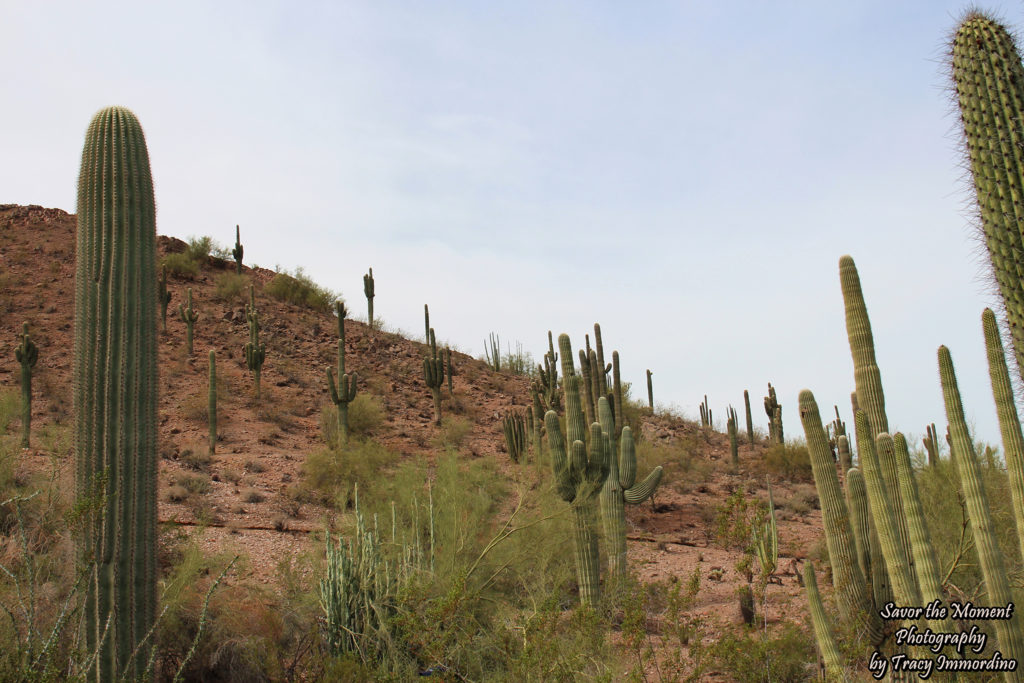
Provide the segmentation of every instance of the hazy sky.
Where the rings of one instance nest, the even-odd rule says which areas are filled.
[[[607,350],[619,349],[624,377],[645,401],[644,369],[653,370],[655,401],[693,416],[706,393],[720,427],[730,402],[742,413],[742,391],[750,389],[756,425],[767,424],[761,402],[770,380],[777,388],[788,434],[803,436],[795,404],[800,389],[812,388],[824,411],[837,403],[849,423],[853,376],[838,277],[838,257],[853,255],[864,285],[892,427],[918,436],[933,421],[945,428],[935,349],[945,343],[953,354],[967,411],[983,440],[999,439],[980,323],[982,308],[999,303],[988,284],[987,259],[976,237],[946,68],[947,38],[966,4],[946,1],[678,3],[656,2],[200,2],[150,3],[5,2],[0,67],[5,103],[0,110],[0,201],[73,210],[84,131],[96,110],[115,103],[133,109],[145,129],[156,188],[159,234],[209,235],[226,245],[240,223],[247,264],[304,268],[317,282],[342,293],[357,316],[366,317],[361,276],[372,266],[376,281],[375,312],[391,326],[422,335],[424,302],[440,339],[477,356],[491,331],[541,358],[548,330],[570,333],[575,349],[600,321]],[[1014,28],[1022,20],[1017,2],[984,4]]]

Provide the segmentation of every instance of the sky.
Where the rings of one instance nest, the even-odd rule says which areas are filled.
[[[770,381],[777,389],[787,435],[802,436],[796,405],[800,389],[812,389],[826,418],[835,403],[849,424],[853,373],[838,275],[839,256],[850,253],[858,267],[871,320],[891,428],[919,438],[927,423],[946,424],[935,354],[941,343],[950,348],[975,436],[995,444],[999,438],[980,321],[984,306],[999,307],[973,213],[973,192],[963,168],[958,115],[950,98],[946,43],[966,5],[962,2],[566,2],[134,2],[4,2],[0,68],[6,103],[0,110],[0,203],[37,204],[73,212],[84,134],[93,113],[110,104],[130,107],[145,129],[156,191],[158,233],[183,238],[207,235],[228,246],[240,224],[246,263],[292,270],[301,266],[317,283],[342,294],[357,319],[367,314],[361,276],[372,266],[376,283],[375,316],[419,339],[425,303],[440,342],[479,356],[491,331],[541,360],[549,331],[568,333],[576,350],[599,321],[607,356],[616,348],[634,397],[646,400],[645,369],[652,370],[655,404],[695,418],[706,394],[720,429],[730,403],[742,413],[744,389],[750,390],[755,426],[767,428],[762,402]],[[1017,2],[981,4],[1015,30],[1023,19]]]

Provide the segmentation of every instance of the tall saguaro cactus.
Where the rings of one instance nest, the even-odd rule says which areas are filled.
[[[372,268],[369,268],[369,272],[363,276],[364,286],[364,293],[367,299],[368,315],[368,325],[371,330],[374,328],[373,301],[375,295],[374,290],[374,280],[372,270]]]
[[[327,377],[330,396],[337,409],[338,445],[346,446],[348,439],[348,404],[354,400],[356,396],[357,377],[355,373],[347,374],[345,366],[345,327],[344,323],[347,312],[343,302],[337,300],[335,307],[339,327],[338,354],[338,381],[336,385],[332,366],[327,368]]]
[[[161,268],[161,278],[159,282],[158,299],[161,309],[162,329],[166,333],[166,319],[167,307],[171,299],[171,295],[167,287],[167,276],[166,265]]]
[[[647,368],[646,373],[647,387],[649,403],[649,408],[653,416],[654,410],[653,394],[652,379],[652,372]]]
[[[434,406],[435,425],[441,426],[441,402],[440,389],[444,380],[444,364],[437,351],[435,334],[432,327],[428,332],[430,353],[423,361],[423,370],[425,383],[431,392]]]
[[[240,227],[236,224],[236,239],[234,247],[232,250],[232,255],[236,264],[236,274],[241,276],[242,270],[242,265],[244,249],[240,241]]]
[[[738,454],[738,438],[737,415],[735,410],[730,405],[727,410],[727,429],[730,441],[730,448],[731,462],[734,467],[739,465]]]
[[[180,304],[178,309],[180,318],[186,325],[186,347],[188,355],[191,356],[193,352],[193,337],[194,325],[198,318],[198,313],[192,309],[192,288],[187,288],[186,301],[184,305]]]
[[[1004,302],[1019,372],[1024,373],[1024,282],[1020,258],[1024,245],[1024,157],[1020,151],[1024,141],[1024,66],[1012,36],[1004,26],[981,12],[971,10],[963,18],[953,36],[951,50],[953,80],[963,126],[965,145],[976,193],[982,228],[995,279]]]
[[[22,435],[21,444],[22,448],[29,448],[30,442],[31,420],[31,404],[32,394],[31,390],[32,376],[32,371],[38,360],[38,349],[36,345],[31,339],[28,329],[28,323],[24,322],[20,344],[15,348],[15,356],[21,367],[22,419]]]
[[[754,441],[754,435],[752,421],[752,416],[750,404],[749,391],[744,389],[744,399],[746,418],[747,436],[749,444],[753,447]]]
[[[209,454],[214,456],[216,447],[217,435],[217,388],[216,365],[215,351],[212,348],[209,352],[209,375],[208,412],[209,434]]]
[[[96,562],[86,591],[84,649],[97,654],[88,676],[95,681],[135,680],[150,657],[156,618],[157,361],[156,328],[156,237],[155,200],[145,139],[137,118],[127,108],[111,107],[96,113],[87,130],[78,185],[74,382],[76,477],[76,497],[81,501],[92,499],[101,483],[103,509],[89,518],[78,544],[81,562]]]
[[[638,505],[652,496],[660,482],[663,471],[661,466],[657,466],[643,481],[637,483],[635,447],[631,431],[628,426],[623,427],[616,454],[614,435],[614,422],[607,398],[602,396],[597,403],[603,439],[608,442],[609,451],[606,456],[610,468],[600,493],[600,506],[608,555],[609,574],[613,577],[623,577],[626,572],[626,535],[625,504]]]
[[[249,340],[243,348],[243,352],[247,367],[254,376],[255,392],[255,399],[260,400],[261,371],[265,360],[265,346],[259,342],[260,323],[258,310],[255,303],[254,286],[250,284],[250,302],[246,308],[246,315],[249,327]]]

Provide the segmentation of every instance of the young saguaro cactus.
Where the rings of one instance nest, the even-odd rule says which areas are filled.
[[[161,277],[159,282],[158,299],[161,309],[162,329],[166,333],[166,319],[167,307],[171,299],[171,295],[167,287],[167,274],[166,265],[161,268]]]
[[[198,313],[192,309],[192,288],[187,288],[186,301],[185,305],[179,304],[179,317],[186,323],[186,347],[188,355],[192,356],[193,350],[193,337],[194,325],[198,318]]]
[[[74,366],[76,497],[80,502],[95,500],[98,489],[103,508],[88,517],[78,542],[79,560],[92,568],[85,593],[83,650],[96,654],[87,676],[94,681],[138,680],[153,648],[157,600],[157,344],[156,207],[145,136],[137,119],[127,108],[111,107],[95,114],[86,134],[77,194],[77,235]]]
[[[343,302],[337,301],[335,305],[335,310],[338,320],[338,383],[333,374],[333,368],[329,366],[326,371],[330,398],[337,408],[337,421],[338,443],[342,447],[346,445],[348,440],[348,405],[355,399],[357,390],[357,378],[355,373],[347,374],[345,366],[345,319],[347,312]]]
[[[637,505],[651,497],[659,485],[663,472],[662,466],[657,466],[642,482],[636,483],[636,461],[634,441],[629,427],[623,427],[616,454],[614,438],[614,421],[607,398],[602,396],[598,403],[602,434],[609,450],[607,457],[609,468],[600,495],[600,505],[608,554],[609,572],[612,577],[623,577],[626,572],[626,535],[625,504]]]
[[[369,272],[363,276],[364,288],[364,293],[367,300],[368,312],[368,325],[371,330],[374,328],[373,303],[374,295],[374,280],[372,270],[372,268],[369,268]]]
[[[748,390],[744,390],[745,415],[746,419],[747,435],[748,441],[751,446],[754,444],[754,435],[752,421],[752,416],[750,404],[749,392]]]
[[[38,348],[29,335],[28,323],[24,322],[19,344],[15,350],[15,356],[21,367],[22,419],[22,429],[21,448],[29,448],[30,444],[31,418],[31,407],[32,393],[31,389],[32,377],[32,371],[38,361]]]
[[[240,227],[236,224],[236,239],[234,247],[232,250],[232,255],[235,261],[236,267],[236,274],[241,276],[244,248],[240,241]]]
[[[254,376],[255,392],[255,398],[259,401],[261,393],[260,389],[261,371],[266,357],[265,346],[259,342],[260,323],[258,310],[255,303],[254,286],[250,284],[250,302],[246,308],[246,315],[249,327],[249,340],[243,348],[243,352],[247,367]]]
[[[217,435],[217,387],[216,364],[215,352],[212,348],[209,352],[209,373],[208,406],[209,438],[209,454],[214,456],[216,447]]]
[[[1024,66],[1013,37],[1003,25],[979,11],[971,10],[966,13],[956,30],[951,45],[952,73],[964,134],[965,146],[974,183],[983,232],[995,279],[1004,302],[1019,372],[1024,373],[1024,279],[1021,274],[1020,255],[1024,250],[1024,206],[1019,199],[1024,196],[1024,159],[1019,152],[1024,142]]]
[[[432,395],[434,407],[435,425],[441,426],[441,404],[440,389],[444,380],[444,364],[438,354],[434,331],[432,327],[429,331],[429,339],[430,355],[423,360],[423,366],[424,380]]]

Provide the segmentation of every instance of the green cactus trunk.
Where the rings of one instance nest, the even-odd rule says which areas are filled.
[[[209,352],[209,378],[208,411],[209,433],[209,454],[214,456],[217,437],[217,389],[216,366],[215,351],[211,349]]]
[[[958,27],[952,39],[952,74],[958,101],[966,149],[976,192],[982,228],[994,275],[1005,307],[1019,372],[1024,373],[1024,279],[1021,275],[1020,255],[1024,250],[1024,234],[1021,230],[1024,214],[1020,198],[1024,196],[1024,154],[1020,151],[1024,145],[1024,68],[1013,38],[1007,29],[995,20],[977,11],[968,11]]]
[[[161,309],[162,329],[165,334],[167,330],[166,321],[167,308],[171,298],[171,295],[167,288],[167,278],[166,265],[161,268],[161,278],[159,282],[158,299]]]
[[[198,318],[198,314],[193,310],[192,303],[192,289],[188,287],[186,297],[186,303],[183,305],[179,304],[179,316],[186,325],[186,347],[188,355],[191,356],[193,352],[193,338],[194,324]]]
[[[450,398],[454,396],[453,385],[453,379],[455,371],[452,361],[452,355],[449,347],[445,347],[445,362],[447,378],[447,383]]]
[[[871,577],[871,562],[870,539],[871,531],[866,489],[862,473],[856,468],[850,468],[846,473],[845,478],[846,484],[845,495],[853,533],[856,556],[862,576],[866,578]],[[872,610],[876,609],[873,603]]]
[[[999,332],[994,313],[986,307],[982,317],[990,376],[1004,450],[1011,495],[1021,556],[1024,557],[1024,438],[1014,400],[1013,389]]]
[[[434,330],[431,328],[428,332],[430,354],[423,361],[423,370],[425,383],[431,392],[433,400],[436,426],[441,426],[441,402],[440,389],[444,381],[444,366],[443,361],[438,355]]]
[[[648,368],[646,371],[647,387],[649,406],[652,416],[654,412],[653,392],[652,383],[652,373]]]
[[[260,324],[259,315],[255,302],[254,286],[250,284],[250,302],[247,306],[246,313],[249,329],[249,340],[243,349],[243,353],[247,367],[253,375],[254,379],[255,398],[258,402],[261,397],[261,371],[266,357],[265,346],[261,344],[259,340]]]
[[[990,606],[1004,607],[1014,600],[1006,572],[1003,558],[998,546],[981,471],[967,426],[950,353],[946,346],[940,346],[938,351],[939,367],[947,418],[952,442],[953,459],[958,470],[977,552],[987,591],[987,602]],[[1020,617],[1015,614],[1013,619],[997,619],[993,623],[1004,658],[1020,661],[1024,658],[1024,636],[1019,625]],[[1016,682],[1024,678],[1021,672],[1005,672],[1004,680]]]
[[[236,267],[236,275],[242,275],[242,266],[244,249],[240,241],[240,227],[236,224],[236,241],[232,253]]]
[[[338,321],[338,381],[336,385],[332,367],[327,369],[327,376],[329,393],[332,401],[337,407],[337,423],[338,445],[343,448],[348,443],[348,404],[354,400],[356,396],[357,377],[354,372],[350,375],[346,372],[345,359],[345,319],[347,312],[343,303],[339,300],[335,305],[335,310]]]
[[[144,135],[136,117],[126,109],[115,107],[97,112],[87,131],[78,186],[74,390],[75,416],[76,496],[80,503],[95,499],[96,487],[105,482],[102,511],[89,516],[79,541],[80,561],[96,563],[86,591],[84,619],[84,651],[98,654],[87,676],[92,680],[106,681],[138,678],[153,649],[157,599],[156,493],[157,475],[156,213],[152,179]]]
[[[372,331],[374,327],[374,318],[373,301],[375,294],[375,285],[372,270],[370,267],[368,274],[363,275],[364,283],[364,293],[367,299],[368,315],[368,326]]]
[[[728,408],[727,429],[730,441],[730,447],[731,463],[733,467],[739,466],[738,451],[738,441],[737,418],[734,410],[731,406]]]
[[[853,555],[856,546],[848,512],[814,395],[808,390],[802,390],[799,396],[799,410],[810,456],[813,474],[819,498],[826,541],[833,568],[834,581],[840,609],[844,617],[864,624],[868,627],[872,642],[879,643],[882,637],[882,627],[878,613],[870,610],[870,600],[865,579],[860,570],[860,565]]]
[[[748,390],[744,390],[744,394],[745,412],[748,443],[752,446],[754,443],[754,436],[752,420],[752,415],[750,403],[749,392]]]
[[[38,348],[31,339],[27,321],[23,326],[21,340],[15,351],[15,356],[21,367],[20,381],[22,398],[22,427],[21,448],[30,448],[32,387],[32,371],[38,360]]]
[[[817,644],[825,664],[827,682],[843,682],[847,680],[842,662],[840,652],[828,624],[818,587],[813,563],[809,561],[804,565],[804,582],[806,586],[811,618]]]

